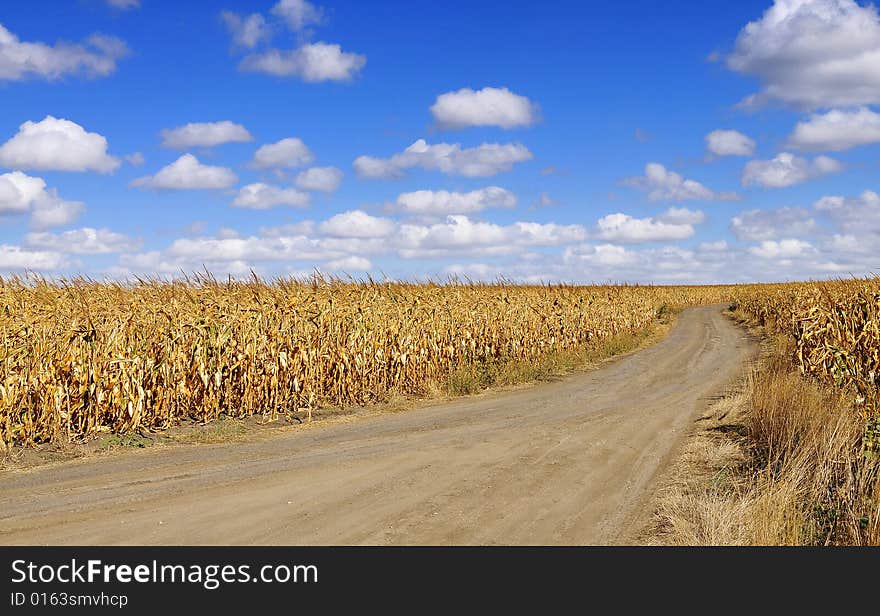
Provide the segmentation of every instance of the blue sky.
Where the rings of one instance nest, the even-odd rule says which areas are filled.
[[[862,275],[880,268],[880,198],[876,195],[880,128],[880,22],[875,7],[849,0],[781,0],[777,2],[618,3],[259,1],[74,0],[35,1],[0,8],[0,273],[121,278],[146,274],[169,277],[206,268],[217,275],[303,275],[313,271],[408,278],[464,276],[525,281],[736,282]]]

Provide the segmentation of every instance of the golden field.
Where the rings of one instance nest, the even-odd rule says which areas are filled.
[[[723,301],[730,291],[726,287],[542,286],[344,282],[338,280],[222,282],[201,278],[186,282],[142,281],[127,285],[77,280],[62,282],[8,280],[0,282],[0,434],[5,443],[18,445],[79,439],[99,433],[166,428],[185,419],[207,422],[219,417],[280,416],[318,408],[377,402],[393,394],[422,395],[462,368],[489,368],[513,361],[533,361],[556,351],[587,347],[622,332],[637,332],[656,322],[659,314],[674,307]]]
[[[855,403],[864,417],[875,416],[880,410],[877,387],[880,380],[880,278],[809,283],[751,286],[739,288],[735,294],[739,309],[755,317],[761,324],[788,337],[794,342],[797,361],[804,374],[817,377],[852,393]]]
[[[877,374],[880,367],[880,283],[878,279],[770,285],[667,287],[643,286],[522,286],[507,284],[427,284],[348,282],[333,279],[218,282],[207,277],[181,282],[140,281],[122,285],[89,281],[0,280],[0,435],[5,443],[18,445],[78,439],[100,433],[165,428],[185,420],[207,422],[221,416],[232,417],[291,415],[322,407],[370,404],[397,394],[421,396],[462,368],[487,369],[515,361],[534,361],[554,352],[587,347],[622,332],[638,332],[652,325],[662,311],[693,305],[735,302],[740,309],[793,339],[802,371],[851,390],[858,410],[866,417],[877,414]]]

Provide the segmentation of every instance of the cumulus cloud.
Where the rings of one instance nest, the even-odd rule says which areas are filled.
[[[305,165],[314,160],[314,155],[306,145],[298,138],[286,138],[274,143],[261,146],[254,155],[251,166],[258,169],[272,169],[293,168]]]
[[[60,198],[54,189],[49,189],[46,198],[35,201],[31,213],[30,224],[33,228],[42,229],[66,226],[77,220],[85,210],[85,206],[82,202],[67,201]]]
[[[16,171],[0,175],[0,216],[9,215],[21,215],[30,213],[32,227],[44,228],[69,224],[81,215],[85,208],[83,203],[63,200],[54,189],[48,189],[43,179],[29,176],[21,172]]]
[[[402,177],[408,169],[418,167],[427,170],[437,170],[447,174],[460,175],[467,177],[485,177],[508,171],[517,163],[531,160],[534,155],[524,146],[517,143],[500,144],[496,143],[485,143],[472,148],[464,148],[459,144],[441,143],[430,145],[423,139],[419,139],[400,153],[394,154],[390,159],[382,159],[369,156],[360,156],[354,162],[354,169],[361,178],[393,178]]]
[[[222,189],[231,188],[239,179],[233,171],[225,167],[204,165],[193,154],[184,154],[174,162],[161,169],[155,175],[138,178],[131,183],[132,186],[160,190],[176,190]]]
[[[342,272],[364,272],[372,269],[372,264],[370,260],[366,258],[358,256],[351,256],[326,262],[326,268],[331,271]]]
[[[497,280],[505,274],[500,266],[483,263],[472,263],[460,264],[456,263],[447,266],[443,268],[443,273],[447,275],[455,277],[464,276],[471,279],[482,280]]]
[[[339,44],[320,42],[308,42],[291,49],[270,48],[250,53],[239,62],[239,69],[246,72],[264,73],[278,77],[296,77],[308,82],[340,81],[351,81],[366,64],[366,55],[343,51]],[[236,46],[252,50],[272,38],[273,27],[262,14],[255,13],[245,17],[226,11],[221,14]],[[305,0],[280,0],[271,9],[272,16],[284,23],[288,29],[296,33],[301,40],[307,37],[307,27],[323,23],[323,10]]]
[[[880,243],[880,196],[875,192],[868,190],[855,197],[831,196],[822,197],[814,203],[814,208],[818,211],[828,215],[836,222],[845,233],[861,238],[869,247]]]
[[[454,214],[466,214],[479,212],[489,208],[513,208],[517,202],[516,196],[508,190],[495,186],[491,186],[465,193],[459,192],[424,190],[404,193],[398,196],[396,202],[388,206],[388,210],[403,212],[410,214],[432,216]]]
[[[25,243],[28,247],[61,253],[80,254],[102,254],[126,252],[138,249],[141,243],[124,235],[105,228],[99,229],[85,227],[60,233],[40,232],[30,233],[25,236]]]
[[[772,240],[767,240],[763,241],[758,245],[750,248],[749,252],[754,255],[763,259],[789,259],[802,257],[811,253],[815,250],[811,244],[805,241],[797,239],[783,239],[778,241]]]
[[[626,243],[636,243],[662,241],[679,240],[691,237],[695,232],[692,224],[677,224],[665,222],[651,218],[637,218],[621,213],[616,213],[602,217],[597,223],[598,232],[597,237],[607,241]]]
[[[227,143],[240,143],[253,141],[253,137],[244,126],[228,121],[218,121],[220,122],[196,123],[191,123],[175,128],[162,130],[160,134],[162,138],[162,146],[177,149],[187,149],[195,147],[203,147],[208,148]]]
[[[346,238],[381,238],[386,237],[394,231],[395,225],[393,221],[389,219],[372,216],[360,210],[353,210],[336,215],[321,223],[318,228],[321,233],[328,236]]]
[[[699,210],[692,210],[685,208],[680,208],[672,207],[656,217],[657,220],[664,223],[675,225],[693,225],[702,224],[706,219],[705,213]]]
[[[335,192],[339,187],[343,178],[343,172],[337,168],[333,167],[313,167],[299,173],[296,178],[295,182],[298,188],[304,190],[331,193]]]
[[[840,151],[859,146],[880,142],[880,115],[864,107],[851,110],[832,110],[824,114],[814,114],[807,120],[798,123],[788,141],[788,147],[799,150],[811,152],[824,151]]]
[[[613,244],[585,244],[568,247],[564,250],[559,267],[546,269],[555,277],[585,282],[647,282],[668,284],[703,283],[743,280],[742,263],[745,257],[742,253],[730,250],[722,240],[708,244],[703,243],[694,250],[685,249],[678,246],[666,246],[638,249],[629,248]],[[748,280],[763,279],[765,274],[774,277],[774,273],[767,274],[776,263],[759,260],[760,269]]]
[[[825,156],[819,156],[811,160],[796,156],[784,151],[771,160],[752,160],[745,165],[742,175],[742,185],[747,186],[757,185],[766,188],[780,188],[802,183],[829,174],[841,171],[844,167],[839,161]]]
[[[256,13],[246,16],[242,16],[230,11],[222,11],[221,18],[229,32],[235,45],[244,48],[254,48],[262,42],[270,40],[272,36],[272,32],[264,17],[260,14]]]
[[[104,77],[116,71],[117,61],[128,53],[126,45],[120,39],[98,34],[92,35],[85,43],[77,44],[62,42],[50,45],[40,42],[23,42],[0,23],[0,80],[16,81],[34,77],[50,80],[56,80],[66,75],[81,74],[92,77]]]
[[[621,246],[610,244],[592,245],[585,244],[566,248],[563,254],[563,260],[567,265],[588,266],[618,267],[635,263],[638,259],[637,254]]]
[[[862,6],[854,0],[776,0],[760,19],[747,24],[738,35],[734,50],[726,59],[728,67],[737,72],[757,76],[761,81],[764,89],[744,102],[748,105],[758,105],[770,99],[797,106],[812,108],[880,103],[880,20],[875,5]]]
[[[272,14],[283,20],[290,29],[295,32],[299,31],[311,25],[319,25],[323,20],[323,10],[316,6],[306,0],[281,0],[270,9]]]
[[[267,209],[282,205],[293,207],[306,207],[309,202],[309,195],[296,189],[279,187],[259,182],[243,186],[239,191],[232,203],[234,207],[254,209]]]
[[[307,82],[338,81],[350,81],[366,65],[366,56],[360,54],[342,51],[341,45],[317,42],[305,44],[295,49],[269,49],[262,52],[250,54],[243,58],[239,66],[244,72],[258,72],[280,77],[297,77]]]
[[[522,251],[523,247],[542,246],[553,246],[583,240],[586,236],[586,230],[580,225],[560,225],[552,223],[517,222],[510,225],[499,225],[492,223],[472,220],[465,215],[450,215],[444,222],[428,225],[402,224],[395,239],[400,256],[407,258],[438,258],[455,255],[490,256],[506,255]]]
[[[595,242],[585,243],[590,234],[582,226],[527,222],[497,224],[456,215],[437,223],[407,224],[357,211],[340,213],[324,221],[303,221],[260,230],[258,234],[246,235],[227,229],[211,237],[188,236],[174,240],[166,249],[142,253],[123,253],[113,271],[123,275],[136,271],[173,275],[206,267],[219,275],[247,276],[251,270],[269,273],[307,272],[316,267],[326,271],[360,271],[355,266],[379,257],[397,256],[402,274],[406,276],[406,259],[419,260],[409,273],[423,278],[445,273],[462,273],[477,278],[497,278],[500,273],[508,280],[531,283],[546,281],[593,282],[709,283],[785,280],[871,271],[876,265],[877,243],[866,249],[863,235],[856,239],[842,233],[817,246],[787,235],[741,248],[718,238],[700,243],[691,250],[674,244],[643,247],[593,236]],[[696,221],[699,212],[683,213],[684,208],[672,208],[652,220],[657,221],[666,216]],[[421,262],[427,259],[438,259],[433,266]]]
[[[246,274],[259,263],[278,263],[289,267],[296,262],[306,265],[306,269],[316,263],[342,262],[388,251],[390,246],[386,237],[351,237],[345,228],[337,230],[347,236],[331,236],[318,232],[314,223],[289,225],[262,230],[259,235],[241,236],[237,234],[219,234],[215,237],[176,238],[166,250],[122,256],[118,269],[128,271],[160,272],[172,274],[200,268],[203,264],[225,273]],[[367,220],[369,226],[360,235],[377,235],[385,232],[383,222]],[[360,217],[349,212],[342,215],[331,226],[344,225],[347,218]],[[328,232],[337,232],[331,227]]]
[[[0,271],[52,271],[61,269],[66,265],[63,255],[55,252],[45,251],[35,251],[24,249],[18,246],[0,244]]]
[[[761,210],[755,209],[742,212],[732,218],[730,228],[736,237],[742,240],[755,241],[769,240],[782,236],[801,236],[815,233],[819,228],[809,211],[803,208],[783,207],[778,209],[768,210]]]
[[[76,172],[93,171],[101,173],[109,173],[115,171],[121,164],[120,160],[107,154],[108,143],[105,137],[97,133],[88,132],[81,126],[69,120],[47,116],[41,122],[28,121],[20,125],[18,133],[0,147],[0,166],[23,170],[47,170]]]
[[[20,214],[28,212],[35,201],[45,195],[46,182],[40,178],[32,177],[16,171],[0,175],[0,215]]]
[[[530,126],[539,120],[539,111],[537,105],[524,96],[516,94],[505,88],[486,87],[477,91],[467,88],[439,95],[430,109],[439,127],[446,129],[456,129],[480,126],[495,126],[506,129]]]
[[[647,164],[645,168],[645,175],[625,180],[623,184],[647,191],[649,199],[653,201],[674,201],[697,200],[711,201],[716,200],[736,200],[740,197],[734,193],[717,193],[697,181],[683,178],[680,174],[668,170],[661,164],[652,162]]]
[[[734,130],[719,130],[711,131],[705,138],[708,151],[717,156],[749,156],[753,155],[756,145],[754,140],[739,132]]]
[[[713,242],[702,242],[697,246],[697,250],[703,252],[710,252],[714,253],[721,252],[728,250],[729,246],[726,240],[718,240]]]

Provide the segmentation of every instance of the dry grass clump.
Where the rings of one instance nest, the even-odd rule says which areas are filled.
[[[855,410],[850,392],[822,384],[817,378],[804,378],[794,359],[792,340],[779,336],[766,358],[741,382],[741,390],[716,404],[702,420],[702,427],[685,445],[685,453],[673,473],[673,479],[659,500],[650,542],[687,545],[880,545],[880,460],[865,444],[865,419]]]
[[[804,379],[783,351],[755,378],[751,399],[751,408],[744,421],[758,472],[756,479],[757,510],[755,540],[760,543],[785,544],[880,545],[880,461],[875,454],[864,447],[865,421],[853,408],[852,400],[845,392],[826,387],[813,380]]]

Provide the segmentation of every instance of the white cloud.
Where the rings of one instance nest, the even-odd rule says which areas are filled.
[[[338,81],[350,81],[366,65],[366,56],[349,52],[343,52],[340,45],[317,42],[305,44],[295,49],[286,50],[280,49],[271,49],[246,56],[239,65],[242,71],[264,73],[280,77],[297,77],[307,82]]]
[[[350,256],[330,261],[325,264],[328,270],[340,272],[364,272],[372,269],[372,264],[370,260],[363,257],[355,256]]]
[[[46,182],[40,178],[32,177],[17,171],[0,175],[0,215],[19,214],[27,213],[31,208],[34,202],[45,195]]]
[[[814,114],[806,121],[799,122],[788,140],[788,147],[804,151],[840,151],[859,146],[880,142],[880,115],[864,107],[852,110],[832,110],[824,114]]]
[[[305,220],[294,223],[290,223],[272,227],[261,228],[260,233],[262,236],[271,237],[312,236],[315,234],[315,222],[310,220]]]
[[[65,226],[70,224],[79,218],[85,210],[85,205],[80,202],[66,201],[60,198],[54,189],[50,189],[47,193],[47,198],[38,200],[34,203],[31,214],[30,225],[35,228],[40,229]]]
[[[477,91],[467,88],[439,95],[430,109],[439,127],[447,129],[456,129],[479,126],[495,126],[506,129],[530,126],[539,120],[539,108],[526,97],[512,92],[506,88],[486,87]]]
[[[821,198],[814,203],[814,208],[831,216],[841,227],[845,232],[863,238],[867,235],[871,235],[874,241],[880,240],[880,195],[872,191],[865,191],[857,197],[828,196]]]
[[[597,223],[599,238],[607,241],[627,243],[634,243],[679,240],[691,237],[695,233],[692,224],[672,224],[649,218],[640,219],[621,213],[616,213],[602,217]]]
[[[429,225],[402,224],[394,241],[401,257],[408,258],[438,258],[454,255],[497,256],[521,252],[524,247],[535,246],[554,246],[582,240],[586,237],[586,230],[580,225],[559,225],[551,223],[518,222],[504,226],[482,221],[474,221],[463,215],[450,215],[445,222]]]
[[[130,154],[129,154],[124,157],[127,162],[133,166],[137,167],[141,166],[145,163],[145,159],[144,155],[140,152],[135,152]]]
[[[62,254],[46,251],[33,251],[24,249],[18,246],[6,245],[0,245],[0,270],[13,271],[51,271],[61,269],[66,264]]]
[[[55,189],[47,189],[45,181],[40,178],[32,177],[17,171],[0,175],[0,216],[11,215],[31,214],[31,225],[38,228],[66,225],[79,217],[85,208],[84,204],[65,200],[59,197]]]
[[[314,156],[308,147],[298,138],[286,138],[274,143],[261,146],[254,155],[251,166],[258,169],[287,168],[299,167],[314,161]]]
[[[81,126],[69,120],[48,116],[39,122],[28,121],[20,125],[18,133],[0,147],[0,165],[10,168],[24,170],[48,170],[77,172],[92,171],[107,173],[115,171],[121,164],[118,158],[107,154],[108,143],[106,138],[100,134],[88,132]]]
[[[485,143],[472,148],[462,148],[460,144],[441,143],[432,145],[427,144],[425,140],[419,139],[401,153],[395,154],[389,159],[381,159],[368,156],[360,156],[354,162],[354,167],[359,176],[366,178],[393,178],[403,176],[407,169],[417,167],[427,170],[438,170],[444,173],[472,177],[485,177],[508,171],[517,163],[530,160],[534,157],[525,146],[517,143],[500,144],[494,143]]]
[[[872,191],[868,190],[863,192],[859,197],[850,199],[840,196],[830,196],[822,197],[813,204],[816,209],[832,212],[846,212],[851,213],[855,210],[865,207],[874,208],[880,208],[880,195]]]
[[[674,201],[697,200],[711,201],[716,200],[736,200],[740,197],[734,193],[717,193],[697,181],[683,178],[680,174],[668,170],[661,164],[652,162],[647,164],[645,168],[645,175],[625,180],[624,184],[648,191],[648,198],[653,201]]]
[[[131,184],[132,186],[162,190],[181,190],[222,189],[231,188],[238,180],[236,174],[230,169],[217,166],[203,165],[193,154],[184,154],[174,162],[164,167],[154,175],[136,179]]]
[[[230,11],[221,11],[221,18],[229,31],[235,45],[245,48],[251,48],[255,47],[262,42],[270,40],[272,36],[272,32],[264,17],[260,13],[255,13],[244,17]]]
[[[661,222],[676,225],[691,225],[702,224],[706,219],[705,213],[699,210],[692,210],[685,208],[680,208],[672,207],[655,218]]]
[[[748,251],[752,254],[763,259],[789,259],[806,256],[815,250],[811,244],[805,241],[797,239],[784,239],[779,241],[769,240],[762,241],[758,246],[751,247]]]
[[[58,234],[46,232],[29,233],[25,237],[25,243],[28,247],[61,253],[82,254],[103,254],[125,252],[138,249],[140,243],[124,235],[105,228],[99,229],[85,227],[78,229],[66,231]]]
[[[33,77],[37,77],[49,80],[56,80],[68,74],[83,74],[93,77],[103,77],[115,72],[117,60],[127,54],[127,48],[120,39],[97,34],[92,36],[83,44],[61,42],[51,45],[39,42],[23,42],[0,23],[0,81],[5,80],[15,81]]]
[[[321,8],[317,7],[306,0],[281,0],[275,4],[271,10],[272,14],[283,20],[292,31],[299,31],[310,25],[316,25],[321,23],[323,19],[323,12]]]
[[[404,212],[410,214],[433,216],[435,215],[464,214],[479,212],[489,208],[513,208],[517,202],[516,196],[508,190],[495,186],[491,186],[465,193],[458,192],[422,190],[400,194],[395,203],[389,205],[389,210]]]
[[[880,23],[876,7],[871,4],[862,6],[853,0],[776,0],[758,21],[751,22],[739,33],[733,53],[727,57],[727,65],[733,70],[758,77],[763,83],[762,91],[746,100],[746,104],[755,105],[771,100],[809,108],[880,103]]]
[[[218,121],[220,122],[196,123],[191,123],[172,129],[165,129],[161,131],[162,143],[163,147],[178,149],[187,149],[195,147],[204,147],[208,148],[227,143],[240,143],[253,141],[253,137],[244,126],[228,121]]]
[[[339,214],[326,221],[302,221],[261,230],[255,235],[245,235],[227,228],[210,237],[189,236],[176,239],[165,250],[121,255],[111,272],[125,276],[135,271],[173,276],[205,267],[219,275],[247,276],[252,268],[263,275],[306,272],[316,267],[324,271],[355,272],[377,257],[396,257],[400,275],[425,277],[462,273],[481,279],[495,279],[502,273],[506,279],[530,284],[543,281],[592,282],[697,283],[791,280],[868,272],[876,268],[876,255],[880,253],[880,235],[874,234],[874,243],[868,242],[869,234],[838,233],[817,247],[801,239],[784,236],[741,248],[716,237],[689,249],[674,245],[635,248],[595,237],[597,243],[584,244],[588,234],[582,226],[520,222],[506,225],[474,220],[463,215],[451,216],[441,223],[406,224],[356,211]],[[665,216],[696,221],[699,213],[674,208],[654,218],[655,223]],[[420,260],[407,270],[407,259]],[[435,266],[422,263],[427,259],[437,259]]]
[[[638,259],[637,254],[628,250],[623,247],[611,244],[593,245],[584,244],[567,248],[563,254],[563,261],[567,264],[581,267],[585,265],[618,267],[635,263]]]
[[[721,252],[726,251],[730,248],[726,240],[718,240],[713,242],[703,242],[698,245],[697,250],[703,252]]]
[[[742,240],[756,241],[773,239],[782,236],[800,236],[815,233],[818,229],[817,223],[811,216],[809,211],[802,208],[784,207],[772,210],[761,210],[755,209],[742,212],[732,218],[730,227],[735,236]]]
[[[236,234],[219,234],[215,237],[178,238],[165,251],[123,256],[120,262],[121,269],[174,274],[199,268],[204,264],[224,273],[245,273],[257,263],[282,263],[289,268],[294,262],[311,265],[317,262],[323,263],[385,252],[390,248],[386,237],[335,237],[316,233],[314,224],[285,225],[285,226],[261,231],[260,235],[243,237]],[[368,221],[368,225],[373,228],[372,234],[384,233],[381,221]],[[344,225],[346,216],[342,216],[335,224]]]
[[[460,264],[456,263],[447,266],[443,268],[443,273],[449,276],[456,277],[466,277],[473,280],[496,280],[503,276],[504,273],[501,267],[484,263],[472,263]]]
[[[756,145],[754,140],[739,132],[734,130],[722,130],[718,129],[708,134],[705,139],[709,152],[717,156],[749,156],[753,155]]]
[[[309,194],[290,188],[282,188],[262,183],[254,183],[242,187],[239,191],[232,204],[235,207],[255,209],[267,209],[282,205],[293,207],[306,207],[309,202]]]
[[[337,168],[333,167],[312,167],[298,174],[295,181],[297,187],[303,190],[331,193],[335,192],[341,183],[343,178],[343,172]]]
[[[390,219],[371,216],[360,210],[354,210],[335,215],[319,225],[319,231],[327,236],[345,238],[381,238],[389,236],[395,230],[395,223]]]
[[[771,160],[752,160],[745,165],[742,175],[742,185],[747,186],[757,185],[766,188],[781,188],[797,184],[832,173],[840,172],[844,167],[839,161],[825,156],[819,156],[811,160],[799,157],[784,151]]]

